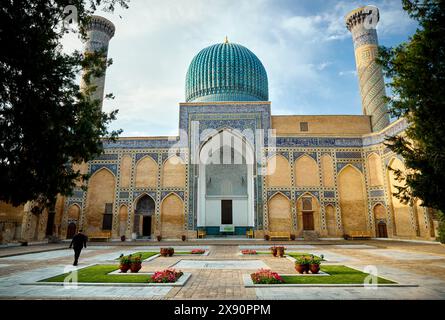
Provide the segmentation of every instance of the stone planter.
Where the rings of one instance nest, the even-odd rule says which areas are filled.
[[[279,257],[283,257],[285,252],[285,249],[281,247],[278,247],[277,250],[277,254]]]
[[[169,257],[173,256],[174,252],[174,249],[173,248],[169,248],[168,251],[168,256],[171,256]]]
[[[121,273],[125,273],[130,269],[131,265],[129,264],[121,264],[119,267]]]
[[[136,273],[140,270],[142,266],[141,263],[132,263],[130,267],[130,269],[132,273]]]
[[[295,269],[298,273],[302,274],[304,273],[308,273],[309,269],[309,265],[307,264],[295,264]]]
[[[272,247],[271,249],[271,253],[272,253],[274,257],[277,257],[278,252],[276,247]]]
[[[160,251],[161,256],[165,257],[169,256],[169,252],[168,248],[161,248]]]
[[[318,274],[320,270],[320,265],[318,264],[310,264],[309,267],[310,272],[313,274]]]

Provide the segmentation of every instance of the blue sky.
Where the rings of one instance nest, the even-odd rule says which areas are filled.
[[[344,26],[344,16],[351,10],[364,5],[376,5],[380,10],[380,21],[377,27],[380,45],[389,46],[397,45],[415,32],[416,23],[403,11],[400,0],[387,0],[365,2],[351,1],[313,0],[301,1],[279,0],[132,0],[128,10],[119,9],[113,14],[96,12],[112,20],[116,27],[116,33],[109,46],[109,56],[114,62],[107,72],[105,91],[114,93],[117,99],[104,102],[104,111],[119,109],[118,118],[110,127],[124,130],[122,136],[178,135],[179,102],[184,102],[184,84],[187,68],[192,59],[202,48],[223,41],[226,34],[230,41],[244,45],[256,54],[267,70],[269,83],[269,98],[272,103],[272,114],[361,114],[360,100],[351,35]],[[71,35],[64,40],[65,50],[82,49],[82,43]]]

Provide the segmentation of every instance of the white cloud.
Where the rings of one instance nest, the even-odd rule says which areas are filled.
[[[348,70],[346,71],[341,71],[337,74],[340,76],[357,76],[357,71],[355,70]]]
[[[166,135],[177,134],[179,110],[178,102],[184,101],[184,84],[186,72],[190,61],[202,48],[222,41],[227,34],[230,41],[242,44],[255,53],[263,63],[268,73],[270,99],[273,103],[273,113],[300,113],[314,108],[314,98],[335,100],[336,94],[332,86],[342,71],[354,67],[354,61],[350,61],[350,66],[337,66],[341,57],[331,50],[332,46],[343,41],[353,50],[349,32],[345,28],[343,19],[345,14],[360,5],[355,1],[341,1],[332,5],[328,3],[313,14],[302,14],[304,6],[309,6],[310,2],[297,2],[285,3],[271,0],[168,0],[132,1],[128,10],[118,9],[115,14],[97,13],[110,19],[116,26],[116,33],[109,46],[109,57],[113,58],[114,63],[107,72],[106,91],[115,93],[116,100],[104,102],[104,110],[119,109],[118,120],[113,123],[112,128],[124,128],[123,136],[142,135]],[[382,1],[381,6],[382,20],[379,31],[388,34],[401,31],[407,22],[401,18],[400,9],[390,1]],[[66,50],[81,49],[81,42],[73,36],[64,42]]]

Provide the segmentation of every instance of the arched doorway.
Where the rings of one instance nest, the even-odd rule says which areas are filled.
[[[377,224],[377,237],[380,238],[386,238],[388,237],[387,232],[387,226],[385,222],[383,221],[379,221]]]
[[[208,138],[199,151],[198,196],[198,207],[197,226],[206,228],[207,235],[221,235],[227,230],[239,235],[244,235],[246,228],[254,227],[254,195],[253,188],[254,166],[255,162],[253,148],[242,133],[232,129],[223,129]]]
[[[74,236],[76,232],[76,230],[77,228],[75,223],[73,222],[72,222],[68,224],[67,233],[67,234],[66,238],[68,239],[72,239]]]
[[[384,206],[379,203],[374,206],[373,210],[374,214],[374,219],[376,222],[376,236],[379,238],[387,238],[387,233],[386,214],[386,210]]]
[[[152,231],[152,218],[154,214],[155,210],[155,203],[153,199],[148,195],[146,194],[138,199],[136,206],[134,224],[134,231],[138,236],[147,237],[151,237]]]

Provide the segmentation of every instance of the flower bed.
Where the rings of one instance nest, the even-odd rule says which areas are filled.
[[[251,273],[251,278],[254,284],[274,284],[283,283],[283,279],[277,273],[267,269],[261,269],[256,272],[252,274]]]
[[[164,270],[155,272],[150,278],[147,282],[156,283],[173,283],[177,281],[183,274],[183,272],[181,271],[177,271],[174,269],[166,269]]]
[[[241,253],[244,255],[256,255],[257,253],[257,251],[252,249],[244,249],[246,250],[242,250]]]
[[[205,250],[203,249],[193,249],[191,252],[191,254],[204,254],[205,252]]]
[[[253,284],[280,284],[287,285],[285,284],[294,285],[301,284],[305,285],[314,284],[314,285],[321,284],[336,285],[334,284],[349,285],[362,285],[368,282],[369,274],[343,265],[332,265],[330,266],[322,266],[321,271],[326,274],[309,276],[301,275],[279,275],[276,273],[268,270],[261,269],[254,273],[250,274]],[[397,284],[396,282],[380,277],[376,277],[376,283],[380,285]]]

